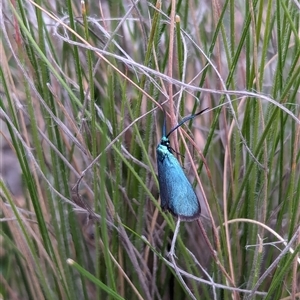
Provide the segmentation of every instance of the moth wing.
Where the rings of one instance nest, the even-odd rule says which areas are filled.
[[[160,188],[161,201],[161,205],[163,209],[168,209],[173,215],[181,217],[182,220],[191,221],[197,219],[200,215],[201,210],[199,202],[191,184],[184,173],[181,166],[178,161],[172,153],[166,152],[163,160],[158,159],[158,176]]]

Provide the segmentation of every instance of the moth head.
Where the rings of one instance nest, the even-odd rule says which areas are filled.
[[[163,136],[161,140],[161,143],[159,143],[163,146],[167,147],[167,148],[171,153],[173,149],[171,148],[169,139],[165,136]]]

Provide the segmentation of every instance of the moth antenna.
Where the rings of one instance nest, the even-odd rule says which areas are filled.
[[[205,111],[209,109],[210,108],[205,108],[205,109],[193,115],[186,117],[176,126],[172,129],[171,130],[166,136],[168,138],[172,132],[173,132],[181,126],[186,122],[192,119],[201,114]],[[165,127],[165,118],[164,120],[164,124],[163,131],[166,131],[164,127]],[[163,136],[165,136],[164,134]]]
[[[166,136],[166,113],[164,109],[163,108],[164,112],[164,117],[162,131],[162,135],[163,137]]]

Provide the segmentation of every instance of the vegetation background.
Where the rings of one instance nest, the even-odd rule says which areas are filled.
[[[299,257],[300,243],[300,97],[299,93],[300,77],[300,3],[296,0],[209,1],[205,0],[139,1],[58,1],[9,0],[1,2],[1,95],[1,202],[0,299],[288,299],[300,299]],[[156,146],[160,141],[163,116],[162,105],[167,112],[169,129],[184,117],[207,107],[208,111],[171,135],[172,147],[183,155],[178,157],[201,202],[202,214],[200,221],[182,223],[176,241],[175,254],[168,255],[177,219],[160,209],[156,161]]]

